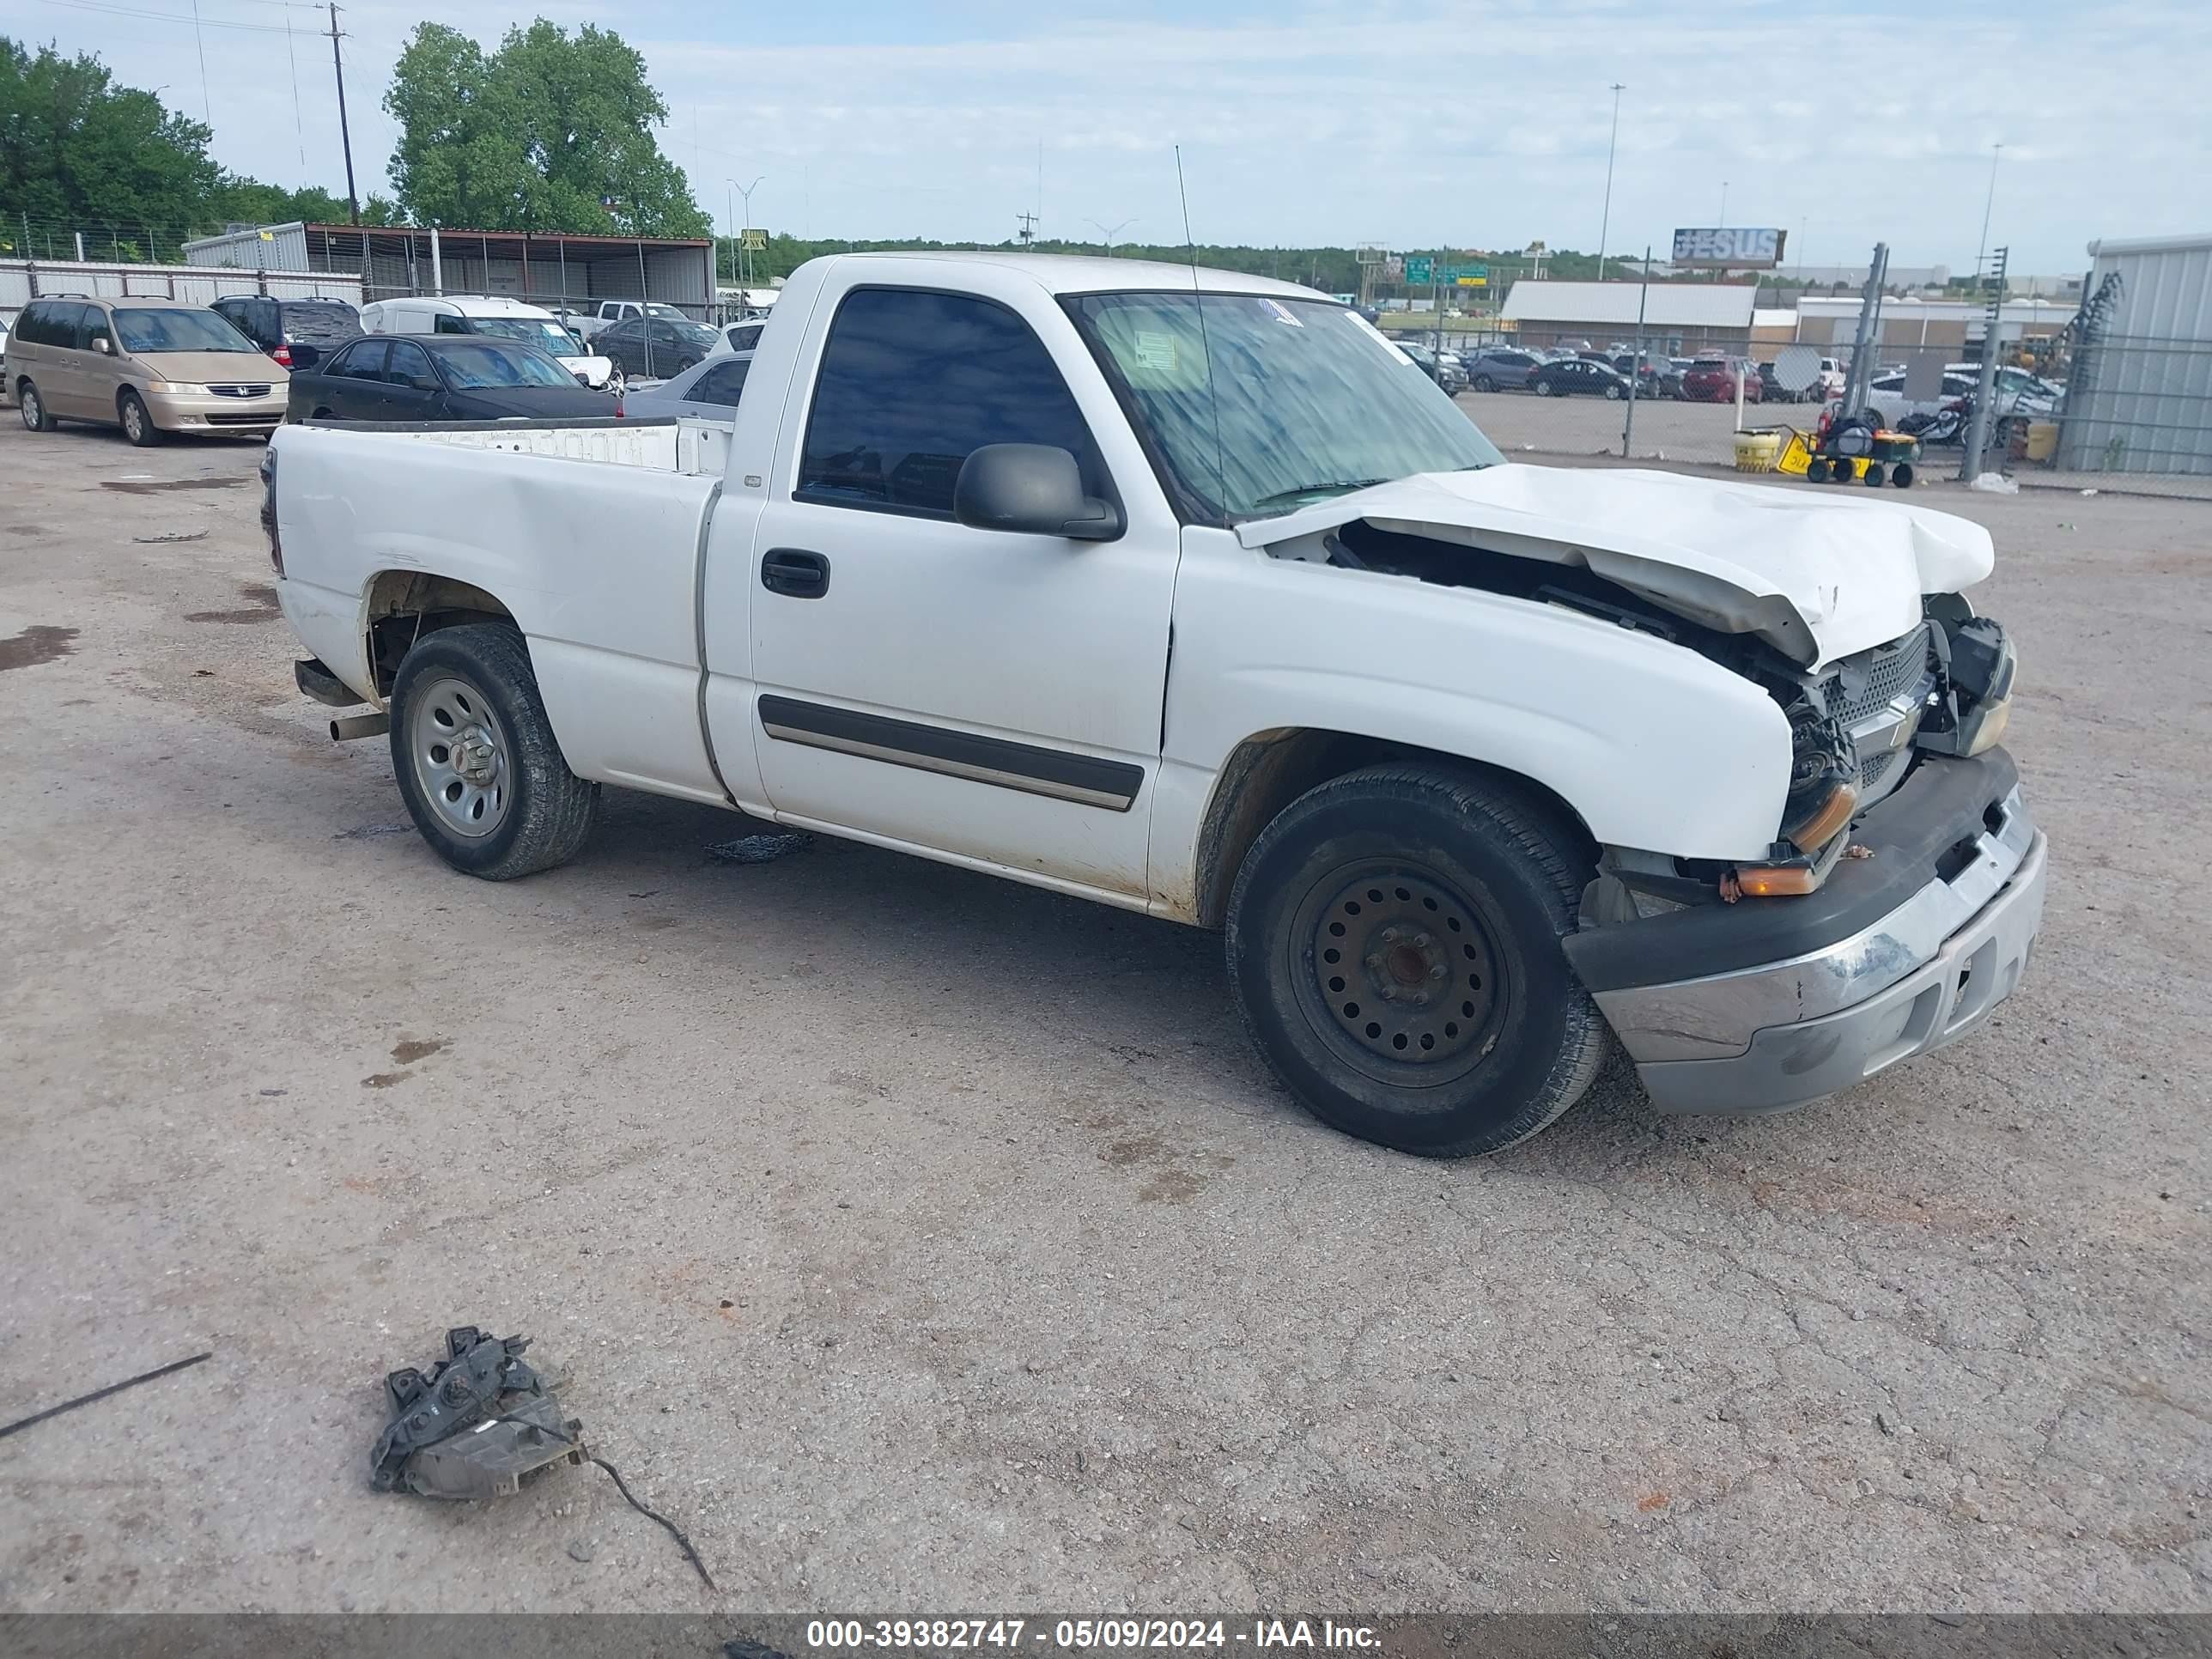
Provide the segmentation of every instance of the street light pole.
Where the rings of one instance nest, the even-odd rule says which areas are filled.
[[[1105,241],[1107,257],[1110,258],[1115,240],[1121,231],[1129,225],[1138,222],[1135,218],[1129,218],[1118,222],[1110,228],[1094,219],[1087,219],[1084,222],[1100,230]]]
[[[1717,228],[1725,228],[1726,222],[1726,208],[1729,181],[1724,179],[1722,184],[1721,191],[1719,220]]]
[[[1613,101],[1600,242],[1600,258],[1596,280],[1603,282],[1607,239],[1609,230],[1609,207],[1616,150],[1620,95],[1625,88],[1623,83],[1613,83],[1610,88],[1613,95]]]
[[[1992,144],[1992,161],[1985,204],[1984,214],[1978,250],[1975,270],[1978,285],[1986,280],[1982,268],[1987,250],[1987,240],[1993,204],[1998,163],[2003,144],[2000,142]]]

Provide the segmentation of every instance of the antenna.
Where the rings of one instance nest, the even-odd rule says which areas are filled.
[[[1206,369],[1208,399],[1214,434],[1217,464],[1217,485],[1224,529],[1228,529],[1227,486],[1218,409],[1209,340],[1207,337],[1198,263],[1191,230],[1179,143],[1174,149],[1180,203],[1186,234],[1186,246],[1192,272],[1194,301]]]

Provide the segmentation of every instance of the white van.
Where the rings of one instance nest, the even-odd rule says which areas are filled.
[[[365,332],[391,334],[466,333],[518,340],[540,347],[562,362],[582,384],[598,390],[608,386],[613,364],[605,357],[590,354],[550,312],[506,296],[409,296],[372,302],[361,309],[361,326]]]

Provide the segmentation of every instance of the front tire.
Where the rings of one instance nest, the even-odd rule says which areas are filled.
[[[406,653],[396,677],[391,701],[390,744],[396,780],[417,830],[441,857],[458,870],[490,880],[513,879],[566,863],[583,848],[596,822],[600,786],[577,778],[568,768],[544,711],[524,641],[510,625],[484,623],[450,628],[426,635]]]
[[[56,429],[57,422],[33,382],[27,378],[20,382],[18,388],[19,410],[21,420],[27,429],[35,432],[50,433]]]
[[[1569,831],[1527,794],[1459,772],[1395,764],[1362,770],[1319,786],[1286,807],[1259,836],[1242,866],[1229,905],[1225,943],[1229,971],[1249,1032],[1290,1091],[1318,1118],[1345,1133],[1422,1157],[1460,1157],[1504,1150],[1548,1127],[1584,1093],[1606,1054],[1604,1021],[1565,959],[1559,940],[1574,929],[1583,873]]]
[[[1494,392],[1497,389],[1495,380],[1489,375],[1478,376],[1474,381],[1472,388],[1474,392],[1486,394]]]
[[[125,435],[133,446],[142,447],[157,447],[167,436],[153,422],[149,412],[137,392],[126,388],[119,395],[118,400],[118,418]]]

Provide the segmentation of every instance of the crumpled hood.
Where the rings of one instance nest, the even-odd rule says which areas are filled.
[[[1676,614],[1723,632],[1756,635],[1809,668],[1899,637],[1922,620],[1922,595],[1959,592],[1986,578],[1994,565],[1991,538],[1982,526],[1952,514],[1863,491],[1743,484],[1643,470],[1559,468],[1506,463],[1476,471],[1422,474],[1339,496],[1287,515],[1240,524],[1237,535],[1247,548],[1268,548],[1364,519],[1382,530],[1459,543],[1489,552],[1582,566]]]

